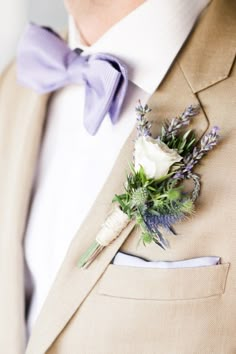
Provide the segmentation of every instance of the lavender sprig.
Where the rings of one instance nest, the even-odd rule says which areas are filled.
[[[191,200],[194,202],[196,201],[199,196],[201,188],[201,179],[199,175],[191,173],[191,174],[188,175],[188,178],[193,180],[194,184],[194,188],[192,192]]]
[[[161,140],[166,142],[172,138],[177,135],[178,131],[189,124],[191,120],[191,118],[195,116],[199,113],[200,109],[200,105],[189,105],[181,115],[174,118],[169,122],[168,121],[162,129]]]
[[[138,137],[143,136],[152,136],[151,131],[151,124],[146,118],[146,114],[152,111],[151,110],[148,106],[149,105],[142,106],[140,99],[138,102],[138,106],[135,108],[137,117],[137,135]]]
[[[193,179],[195,186],[192,195],[192,200],[194,201],[198,198],[200,191],[200,177],[192,172],[195,165],[199,163],[202,158],[211,150],[215,147],[219,140],[219,127],[215,126],[209,133],[202,137],[200,141],[200,146],[195,146],[192,152],[187,156],[183,160],[183,165],[176,173],[173,178],[178,180],[189,179]]]
[[[188,176],[188,174],[192,171],[194,166],[211,150],[213,149],[213,148],[217,143],[219,139],[219,127],[215,126],[216,127],[213,127],[211,131],[203,137],[200,141],[200,147],[196,146],[190,154],[183,159],[184,166],[179,170],[175,176],[175,178],[179,178],[181,174],[181,179]]]

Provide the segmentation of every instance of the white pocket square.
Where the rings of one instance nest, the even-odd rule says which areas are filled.
[[[189,259],[176,261],[147,261],[141,258],[122,253],[123,252],[118,252],[114,258],[112,263],[115,265],[124,266],[128,266],[148,268],[176,268],[197,267],[210,266],[220,264],[220,257],[212,256],[207,256]]]

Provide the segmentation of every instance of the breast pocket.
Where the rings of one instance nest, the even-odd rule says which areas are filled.
[[[164,301],[173,300],[180,300],[197,299],[220,295],[224,294],[227,276],[229,269],[229,263],[225,263],[217,265],[192,268],[165,269],[141,268],[126,266],[119,266],[110,264],[99,283],[98,292],[99,294],[113,297],[142,300],[160,300]]]

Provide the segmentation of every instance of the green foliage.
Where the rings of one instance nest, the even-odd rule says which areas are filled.
[[[193,130],[189,130],[185,133],[181,135],[176,136],[174,134],[167,137],[165,135],[163,129],[161,137],[161,141],[165,143],[170,149],[175,149],[183,157],[191,153],[196,143],[196,138],[195,134]]]
[[[153,241],[153,235],[150,233],[146,231],[142,233],[140,239],[140,240],[143,244],[145,246],[151,244]]]
[[[181,203],[180,210],[181,212],[185,214],[192,215],[194,212],[194,201],[193,203],[192,199],[187,199]]]
[[[113,202],[118,202],[121,208],[130,218],[134,218],[136,220],[136,224],[141,227],[142,232],[140,241],[145,245],[154,242],[163,247],[162,243],[165,241],[164,239],[160,242],[161,233],[157,234],[157,232],[151,232],[148,228],[145,221],[145,215],[150,215],[158,217],[168,215],[172,216],[170,220],[177,220],[183,217],[183,215],[190,215],[193,211],[193,203],[187,195],[183,193],[183,186],[171,177],[172,173],[165,176],[158,180],[148,178],[142,166],[138,171],[135,171],[134,166],[130,164],[130,172],[127,177],[127,181],[125,187],[125,193],[114,197]]]

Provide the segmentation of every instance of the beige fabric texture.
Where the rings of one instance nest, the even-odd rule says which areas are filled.
[[[220,125],[222,140],[218,147],[198,166],[197,171],[202,177],[202,189],[195,216],[176,226],[178,237],[170,237],[171,247],[166,252],[154,245],[137,247],[137,240],[140,231],[130,223],[113,244],[104,250],[87,270],[78,269],[77,260],[95,238],[111,207],[111,201],[115,193],[121,193],[132,152],[135,129],[123,147],[110,175],[84,223],[75,236],[34,328],[26,350],[27,354],[228,354],[236,354],[235,330],[236,326],[236,177],[235,157],[236,153],[236,69],[235,64],[236,42],[236,0],[213,0],[201,17],[162,83],[149,102],[154,131],[158,132],[164,119],[180,114],[187,105],[200,103],[201,111],[192,124],[200,136],[212,125]],[[15,63],[3,75],[0,81],[0,281],[0,351],[5,354],[23,354],[25,350],[24,317],[23,250],[23,236],[29,208],[32,185],[47,109],[48,95],[41,96],[16,84]],[[151,260],[177,260],[203,256],[221,256],[222,265],[198,268],[176,269],[143,269],[119,266],[109,264],[118,249]]]

